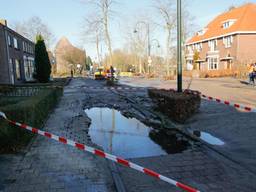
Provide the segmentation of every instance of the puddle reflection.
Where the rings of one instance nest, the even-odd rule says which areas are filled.
[[[93,142],[101,146],[106,151],[125,158],[143,157],[154,156],[165,155],[166,153],[161,147],[153,142],[148,136],[151,129],[146,126],[142,123],[136,119],[132,118],[129,119],[123,116],[120,112],[113,109],[105,108],[93,108],[85,111],[92,121],[91,125],[89,129],[89,134]]]
[[[178,142],[176,135],[169,135],[162,131],[158,131],[148,127],[136,119],[134,118],[127,118],[120,113],[120,112],[113,109],[105,108],[92,108],[85,111],[92,121],[89,130],[89,134],[93,142],[97,144],[103,148],[107,152],[126,158],[144,157],[164,155],[168,153],[177,153],[182,151],[186,149],[187,144],[180,140]]]
[[[212,145],[224,145],[225,143],[220,139],[216,137],[215,137],[212,135],[206,132],[194,131],[193,134],[197,136],[198,137],[199,137],[206,142]]]

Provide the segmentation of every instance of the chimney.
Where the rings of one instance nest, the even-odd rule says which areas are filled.
[[[3,19],[0,19],[0,24],[5,25],[3,26],[7,26],[7,20]]]

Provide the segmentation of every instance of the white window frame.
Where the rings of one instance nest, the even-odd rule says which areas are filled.
[[[8,35],[8,45],[11,46],[11,37],[12,36]]]
[[[202,51],[202,43],[196,43],[195,45],[195,49],[199,52]]]
[[[21,80],[21,67],[20,60],[16,59],[15,60],[15,68],[16,78],[17,80]]]
[[[230,35],[230,36],[223,37],[223,42],[225,46],[225,48],[229,48],[232,47],[233,40],[233,36]]]
[[[219,57],[209,57],[208,60],[208,70],[218,70],[219,68]],[[213,60],[217,59],[216,60],[216,61]]]
[[[233,25],[236,21],[236,19],[230,19],[228,20],[223,22],[222,25],[223,29],[227,29]]]
[[[18,43],[18,39],[14,37],[13,39],[14,47],[14,48],[18,49],[19,47]]]
[[[209,47],[211,52],[216,51],[217,51],[217,47],[218,43],[216,38],[215,40],[210,40],[208,43]]]

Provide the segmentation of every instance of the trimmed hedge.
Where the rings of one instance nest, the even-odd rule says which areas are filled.
[[[21,123],[25,123],[32,126],[37,127],[41,127],[43,124],[49,113],[49,111],[53,109],[64,92],[62,88],[50,88],[48,89],[44,89],[40,91],[38,95],[30,97],[17,103],[1,107],[0,106],[0,110],[4,112],[7,116],[10,119]],[[11,152],[15,151],[22,146],[26,145],[30,140],[32,138],[32,134],[26,131],[9,124],[4,121],[0,120],[0,152]]]
[[[162,90],[156,89],[148,89],[148,94],[153,101],[157,105],[157,109],[166,115],[170,118],[176,121],[176,122],[183,123],[199,110],[201,99],[200,95],[198,94],[179,93],[173,90],[168,90],[160,89]]]

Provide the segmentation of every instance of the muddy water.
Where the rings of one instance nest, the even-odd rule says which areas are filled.
[[[193,134],[200,138],[209,144],[214,145],[223,145],[226,143],[224,142],[220,139],[214,136],[209,133],[206,132],[194,131]]]
[[[89,129],[89,134],[93,142],[97,144],[102,147],[105,151],[121,157],[127,158],[144,157],[164,155],[168,153],[178,153],[186,149],[188,144],[181,140],[177,138],[175,133],[167,134],[163,131],[158,131],[148,127],[136,119],[134,118],[127,118],[120,113],[120,112],[113,109],[105,108],[92,108],[85,111],[92,121],[91,125]]]
[[[120,112],[113,109],[105,108],[93,108],[85,111],[92,121],[91,125],[89,129],[89,134],[93,142],[99,145],[107,152],[126,158],[144,157],[153,156],[165,155],[166,153],[160,146],[152,141],[149,137],[149,132],[152,130],[136,119],[132,118],[129,119],[123,116]]]
[[[200,134],[200,138],[208,143],[212,145],[223,145],[225,144],[222,140],[218,138],[213,136],[213,135],[210,134],[205,132],[201,132]]]

